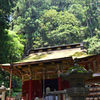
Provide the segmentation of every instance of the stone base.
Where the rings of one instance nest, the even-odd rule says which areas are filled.
[[[68,96],[73,97],[86,97],[87,96],[89,92],[88,88],[82,87],[74,87],[67,89],[67,92]],[[78,98],[78,100],[79,100],[79,99]]]

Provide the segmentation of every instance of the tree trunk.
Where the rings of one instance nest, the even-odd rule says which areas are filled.
[[[93,32],[91,27],[90,27],[91,37],[93,37]],[[91,17],[89,15],[89,21],[90,25],[92,24]]]
[[[87,17],[86,19],[87,27],[89,26]]]

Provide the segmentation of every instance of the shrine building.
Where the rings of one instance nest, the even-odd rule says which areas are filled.
[[[70,87],[69,84],[69,82],[62,79],[61,80],[60,73],[65,73],[69,68],[73,66],[74,62],[73,63],[73,59],[77,57],[79,65],[87,69],[88,71],[89,69],[93,70],[93,79],[88,80],[84,83],[88,84],[95,83],[100,83],[100,62],[100,54],[96,55],[91,55],[87,54],[87,50],[85,49],[84,48],[84,43],[78,43],[74,44],[60,45],[58,46],[48,47],[32,49],[28,50],[27,55],[24,59],[18,62],[13,63],[12,65],[10,64],[0,64],[0,67],[6,71],[10,73],[12,72],[12,74],[22,79],[22,95],[24,100],[26,100],[27,97],[28,99],[29,100],[34,100],[35,97],[43,98],[42,97],[46,91],[47,86],[48,87],[52,90],[50,91],[54,91],[54,89],[58,91],[63,90]]]

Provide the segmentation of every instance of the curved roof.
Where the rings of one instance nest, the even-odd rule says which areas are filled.
[[[28,80],[30,76],[31,75],[32,75],[32,79],[42,79],[42,76],[44,72],[43,73],[44,68],[46,72],[44,73],[48,76],[46,76],[47,79],[49,75],[49,78],[57,78],[58,76],[59,69],[60,71],[61,69],[63,73],[64,72],[69,69],[69,68],[73,66],[74,63],[73,60],[74,57],[77,57],[80,61],[79,63],[84,65],[84,63],[87,64],[94,60],[95,60],[96,57],[94,56],[89,56],[84,48],[84,47],[83,43],[78,43],[76,44],[71,44],[60,46],[56,46],[52,47],[42,48],[32,49],[28,51],[28,56],[27,56],[22,60],[18,62],[14,62],[13,65],[13,74],[21,78],[22,78],[23,76],[24,80]],[[9,64],[0,64],[0,67],[5,69],[6,71],[10,72],[11,69],[11,65]]]

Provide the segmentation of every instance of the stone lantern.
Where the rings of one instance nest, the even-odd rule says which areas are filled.
[[[0,88],[0,93],[2,93],[0,96],[1,100],[5,100],[5,95],[6,91],[10,90],[8,89],[10,88],[6,88],[4,85],[4,83],[2,83],[2,86]]]
[[[65,79],[63,80],[68,80],[70,84],[70,88],[66,90],[68,95],[70,98],[70,100],[86,100],[86,96],[87,96],[89,92],[87,87],[85,87],[85,82],[84,81],[89,79],[92,78],[93,72],[91,70],[87,71],[84,67],[80,67],[78,63],[77,64],[77,59],[75,59],[74,62],[75,63],[73,67],[69,68],[66,73],[62,73],[61,76],[61,78]]]

